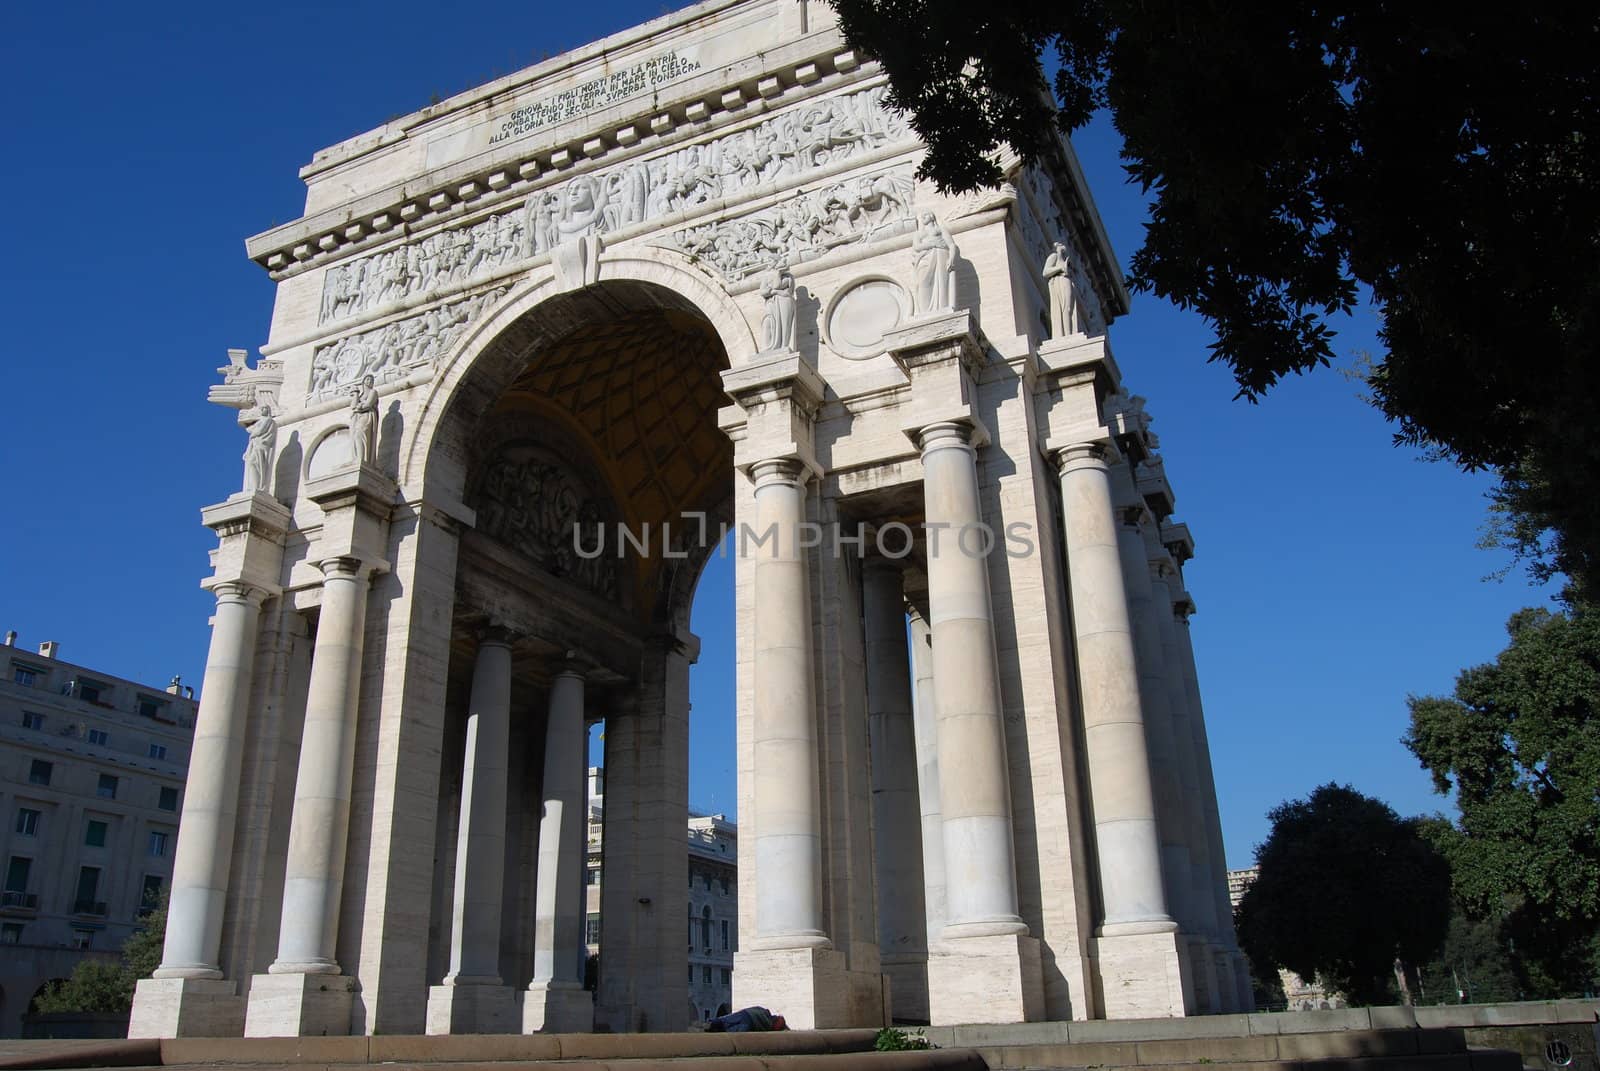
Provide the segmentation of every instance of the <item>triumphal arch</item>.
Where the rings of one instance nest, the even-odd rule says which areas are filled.
[[[249,239],[247,252],[278,284],[270,336],[256,358],[233,350],[210,399],[240,412],[244,488],[212,506],[214,620],[160,971],[138,987],[131,1031],[144,1036],[682,1029],[687,1021],[684,936],[691,597],[709,554],[735,556],[740,906],[733,1004],[765,1004],[799,1027],[1179,1015],[1246,1008],[1250,991],[1233,930],[1182,572],[1191,554],[1142,401],[1125,386],[1106,333],[1128,298],[1078,163],[1065,140],[982,194],[948,198],[915,178],[920,144],[870,58],[853,52],[816,0],[710,0],[422,110],[314,155],[304,217]],[[585,726],[604,718],[607,790],[599,978],[584,987]]]

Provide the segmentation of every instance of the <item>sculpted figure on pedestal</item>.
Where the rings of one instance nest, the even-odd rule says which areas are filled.
[[[376,449],[378,398],[374,378],[371,374],[364,376],[360,384],[351,391],[350,435],[353,462],[358,466],[370,464],[375,459]]]
[[[248,425],[248,442],[243,457],[245,462],[243,491],[248,494],[263,491],[270,493],[270,468],[275,449],[277,426],[270,405],[261,405],[258,410],[258,417]]]
[[[954,261],[957,255],[957,248],[950,234],[929,210],[919,215],[919,229],[913,241],[913,290],[914,314],[918,316],[954,310],[955,305]]]
[[[796,351],[796,283],[785,262],[780,261],[760,276],[760,292],[765,304],[762,326],[762,352]]]
[[[1080,307],[1075,266],[1067,247],[1058,241],[1042,267],[1048,293],[1051,336],[1056,339],[1069,334],[1083,333],[1084,325]]]

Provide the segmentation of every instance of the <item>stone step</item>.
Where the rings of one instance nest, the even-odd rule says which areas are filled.
[[[1143,1071],[1154,1068],[1160,1071],[1523,1071],[1522,1061],[1516,1053],[1498,1050],[1472,1050],[1465,1053],[1386,1057],[1226,1062],[1192,1062],[1128,1065],[1038,1064],[1016,1065],[1020,1071]]]

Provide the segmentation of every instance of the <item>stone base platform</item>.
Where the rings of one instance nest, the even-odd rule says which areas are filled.
[[[579,987],[532,985],[522,996],[521,1030],[524,1034],[547,1033],[588,1033],[594,1029],[594,1006],[592,993]]]
[[[161,979],[150,978],[138,980],[128,1032],[129,1038],[236,1037],[243,1032],[245,1020],[245,1003],[235,981],[179,978]]]
[[[981,1015],[995,1022],[1027,1022],[1044,1017],[1044,999],[1040,941],[1025,935],[1008,934],[956,938],[935,942],[929,951],[928,968],[929,1007],[932,1021],[953,1022]]]
[[[1194,987],[1190,972],[1188,938],[1176,932],[1157,932],[1097,937],[1093,944],[1100,967],[1099,976],[1104,987],[1099,999],[1107,1020],[1193,1016],[1197,1010],[1193,1005]]]
[[[248,1038],[301,1038],[347,1035],[351,1032],[351,1016],[356,981],[348,976],[325,974],[260,974],[253,976],[244,1023],[244,1035]]]
[[[782,1014],[791,1028],[800,1031],[885,1025],[884,990],[880,975],[847,971],[842,953],[829,947],[740,951],[734,956],[734,1008],[758,1004]]]
[[[426,1014],[425,1032],[430,1035],[518,1033],[522,1025],[518,993],[512,987],[501,985],[457,985],[430,986]]]

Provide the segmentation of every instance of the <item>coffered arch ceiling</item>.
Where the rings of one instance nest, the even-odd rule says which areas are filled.
[[[719,380],[727,361],[718,335],[702,315],[669,302],[647,303],[624,300],[600,302],[555,339],[543,331],[532,332],[518,356],[523,366],[483,414],[479,427],[494,430],[492,442],[479,441],[483,455],[510,439],[536,440],[602,482],[619,520],[636,533],[651,533],[651,558],[637,563],[634,606],[646,614],[661,602],[661,525],[671,523],[675,537],[685,529],[684,512],[707,512],[713,530],[731,497],[733,444],[717,426],[716,412],[726,401]],[[608,552],[615,548],[615,532],[608,532]]]

